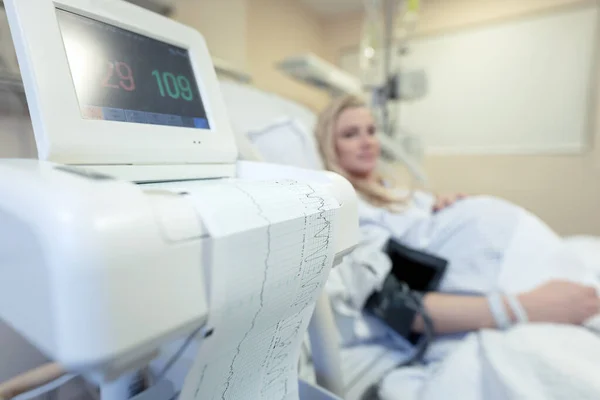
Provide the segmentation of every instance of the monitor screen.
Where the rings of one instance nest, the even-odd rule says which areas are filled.
[[[209,124],[191,63],[188,50],[86,17],[57,8],[57,16],[75,89],[83,118],[207,129]]]

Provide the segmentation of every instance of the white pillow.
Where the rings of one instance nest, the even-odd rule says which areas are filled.
[[[285,117],[277,119],[261,129],[257,130],[252,130],[248,132],[248,138],[252,142],[266,162],[286,165],[310,169],[322,169],[323,166],[317,152],[316,145],[311,132],[306,129],[296,118]]]
[[[220,81],[220,88],[229,118],[234,130],[240,130],[246,133],[250,130],[260,129],[270,122],[274,120],[282,115],[273,96],[268,93],[246,84],[225,80]]]
[[[253,144],[263,160],[268,162],[312,169],[322,169],[322,163],[317,152],[312,130],[316,121],[316,115],[305,107],[295,102],[261,90],[246,84],[225,80],[221,80],[220,86],[230,122],[236,136],[241,157],[254,160],[254,152],[249,148],[246,138]]]
[[[306,107],[296,102],[273,94],[272,96],[276,99],[277,106],[282,115],[285,115],[295,119],[310,133],[312,139],[313,134],[316,123],[317,117],[315,113]]]

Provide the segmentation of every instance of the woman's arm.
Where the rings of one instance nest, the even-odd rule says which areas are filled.
[[[580,325],[600,312],[600,300],[595,288],[567,281],[550,281],[530,291],[521,294],[517,296],[528,316],[529,322],[545,322],[563,324]],[[451,295],[439,293],[428,293],[423,299],[425,308],[432,320],[436,334],[449,334],[497,327],[489,307],[488,300],[484,297]],[[419,316],[414,320],[413,327],[414,332],[420,333],[424,331],[423,319]],[[516,318],[508,304],[505,297],[503,299],[504,307],[510,319],[514,322]]]
[[[423,298],[424,305],[433,323],[436,334],[447,334],[471,331],[482,329],[491,329],[496,328],[496,324],[490,310],[488,302],[485,297],[475,296],[463,296],[435,293],[429,293]],[[413,324],[413,330],[418,333],[424,332],[424,323],[422,318],[418,315]],[[515,317],[511,312],[505,299],[504,298],[504,305],[508,315],[513,322]]]

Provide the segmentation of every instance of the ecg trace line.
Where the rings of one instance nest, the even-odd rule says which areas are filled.
[[[205,375],[208,365],[204,365],[204,366],[201,373],[199,381],[197,385],[196,392],[195,390],[194,398],[197,399],[198,394],[202,385]]]
[[[318,212],[316,215],[316,220],[322,220],[323,226],[320,230],[315,233],[312,240],[323,239],[323,243],[318,245],[316,249],[302,260],[308,263],[317,262],[321,263],[318,268],[309,279],[301,284],[301,292],[292,306],[296,306],[304,302],[304,308],[309,302],[307,297],[319,286],[320,282],[315,282],[320,276],[326,265],[328,257],[326,251],[330,246],[331,222],[324,215],[328,212],[325,209],[325,200],[316,194],[316,190],[311,185],[306,185],[310,192],[305,194],[307,200],[311,200],[318,205],[317,208]],[[305,214],[305,219],[308,217]],[[327,232],[326,235],[322,233]]]
[[[236,185],[236,188],[249,198],[258,210],[258,215],[267,222],[267,253],[264,262],[264,266],[263,279],[261,284],[260,297],[260,304],[256,312],[253,317],[250,327],[246,332],[236,348],[236,352],[232,360],[229,371],[229,374],[226,381],[224,390],[221,397],[222,400],[227,400],[226,396],[231,384],[231,380],[233,379],[235,364],[241,352],[241,347],[247,339],[254,328],[259,315],[264,307],[264,294],[269,268],[269,259],[271,251],[271,223],[270,219],[266,217],[264,211],[256,201],[252,195],[238,185]]]
[[[300,198],[305,207],[317,205],[317,213],[307,213],[305,208],[304,215],[303,242],[298,276],[302,276],[301,281],[307,273],[308,264],[313,264],[316,260],[320,265],[316,271],[310,268],[313,276],[306,282],[302,282],[300,290],[292,305],[297,306],[304,301],[303,309],[308,305],[310,296],[319,285],[319,282],[314,283],[320,276],[326,265],[328,254],[320,254],[326,252],[330,243],[331,223],[325,215],[329,212],[325,209],[326,203],[323,197],[317,195],[316,190],[309,185],[302,185],[303,189],[309,189],[309,194],[303,190],[297,194],[306,196]],[[291,345],[299,332],[303,320],[299,319],[289,334],[284,334],[287,326],[282,327],[280,323],[277,324],[276,333],[272,339],[270,347],[271,353],[268,358],[270,361],[264,382],[262,393],[270,389],[272,384],[280,379],[290,368],[282,364],[287,357],[286,349]],[[307,228],[320,225],[312,219],[321,220],[323,225],[311,238],[307,240]],[[318,244],[316,249],[305,255],[307,249],[314,241],[325,240]],[[288,394],[289,389],[287,379],[283,387],[284,399]],[[289,184],[296,187],[301,185]]]
[[[281,365],[284,362],[288,355],[287,349],[293,342],[294,338],[296,338],[302,324],[302,319],[295,321],[297,323],[284,324],[283,328],[281,323],[277,323],[277,333],[273,338],[270,347],[271,352],[269,356],[270,364],[263,382],[267,381],[263,386],[263,393],[270,388],[273,383],[277,381],[290,369],[289,366]],[[283,332],[291,326],[292,327],[291,332],[283,336]],[[284,395],[287,395],[288,391],[287,384],[284,390]]]

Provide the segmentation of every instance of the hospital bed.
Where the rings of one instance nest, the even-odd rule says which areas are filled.
[[[318,155],[312,131],[316,121],[316,115],[306,107],[288,99],[261,90],[248,84],[222,78],[221,88],[225,103],[230,116],[242,156],[251,159],[257,159],[279,164],[300,166],[304,168],[320,169],[324,166]],[[343,348],[340,344],[341,335],[336,324],[336,317],[326,298],[322,298],[314,317],[317,323],[312,323],[310,340],[337,344],[338,353],[330,351],[327,355],[314,353],[306,353],[300,372],[304,379],[316,382],[347,400],[358,400],[367,388],[378,381],[383,373],[399,363],[402,360],[382,346],[372,345],[370,349]],[[597,270],[600,276],[600,238],[579,236],[566,238],[568,244],[577,252],[587,265]],[[341,362],[341,366],[336,366],[332,359]]]

